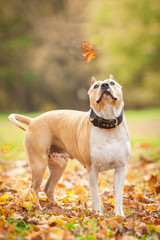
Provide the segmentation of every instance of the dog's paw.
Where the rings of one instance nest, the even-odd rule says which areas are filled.
[[[124,211],[123,213],[123,209],[121,205],[117,205],[119,206],[115,206],[114,212],[115,216],[119,216],[117,215],[121,216],[125,216]]]
[[[96,215],[102,216],[103,214],[102,209],[101,211],[97,210],[95,212]]]
[[[44,208],[40,205],[38,206],[39,210],[43,211]]]
[[[115,217],[116,216],[120,216],[124,217],[125,216],[124,212],[114,212]]]
[[[101,212],[99,212],[99,216],[104,216],[104,214],[101,210]]]
[[[93,212],[95,215],[102,216],[104,215],[101,209],[99,210],[93,210]]]
[[[58,202],[54,199],[51,201],[49,200],[52,205],[58,205]]]
[[[36,208],[42,211],[43,211],[44,208],[42,207],[38,199],[36,202]]]

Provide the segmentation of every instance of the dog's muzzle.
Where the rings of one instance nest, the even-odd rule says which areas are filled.
[[[103,83],[100,88],[101,92],[101,94],[99,98],[96,102],[99,103],[101,100],[104,94],[107,95],[111,96],[113,100],[117,100],[117,98],[113,96],[112,91],[108,83]]]

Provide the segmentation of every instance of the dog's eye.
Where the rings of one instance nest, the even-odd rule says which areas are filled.
[[[111,80],[110,85],[114,85],[116,84],[112,81]]]
[[[99,85],[95,85],[94,88],[95,89],[99,87]]]

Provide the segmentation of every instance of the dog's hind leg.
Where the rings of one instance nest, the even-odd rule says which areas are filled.
[[[44,165],[45,158],[41,158],[41,160],[39,158],[38,157],[37,161],[36,160],[36,157],[34,157],[34,161],[36,161],[37,165],[32,166],[32,182],[31,186],[34,190],[34,191],[36,194],[36,203],[39,208],[42,209],[40,203],[39,204],[39,199],[38,192],[39,194],[39,189],[41,185],[45,171],[47,166],[47,161]],[[41,164],[41,162],[42,160],[43,162],[43,164]],[[40,160],[40,162],[38,161],[39,160]]]
[[[35,142],[33,140],[31,143],[30,139],[25,138],[24,145],[29,162],[32,175],[32,180],[31,187],[33,188],[36,195],[36,205],[41,209],[42,209],[41,204],[40,206],[38,194],[40,186],[42,182],[43,177],[48,163],[48,156],[47,151],[45,151],[37,147],[39,146],[35,145],[34,146]]]
[[[54,190],[64,171],[67,165],[68,159],[62,155],[58,154],[55,154],[54,156],[50,158],[49,156],[48,161],[48,166],[50,171],[50,175],[44,189],[44,191],[46,194],[48,198],[51,203],[55,203],[54,192]]]

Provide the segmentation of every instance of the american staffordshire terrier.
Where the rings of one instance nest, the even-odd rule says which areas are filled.
[[[91,82],[91,86],[88,92],[90,103],[90,110],[87,112],[68,110],[57,110],[47,112],[33,119],[19,114],[12,114],[8,117],[13,123],[22,129],[26,130],[20,122],[27,124],[28,128],[24,140],[24,147],[29,161],[32,174],[32,187],[33,187],[37,197],[37,205],[41,208],[38,197],[38,193],[47,165],[50,171],[50,176],[45,186],[44,190],[50,202],[54,203],[54,190],[67,164],[67,159],[66,154],[76,159],[87,169],[93,209],[97,211],[101,212],[101,206],[98,191],[98,172],[105,171],[111,169],[115,169],[114,179],[115,201],[114,211],[115,215],[124,216],[122,204],[124,182],[126,175],[126,168],[130,155],[130,141],[125,117],[123,111],[124,105],[122,91],[122,87],[114,80],[111,74],[109,78],[102,81],[97,81],[93,76]],[[51,151],[56,153],[54,154],[51,161],[48,156]]]

